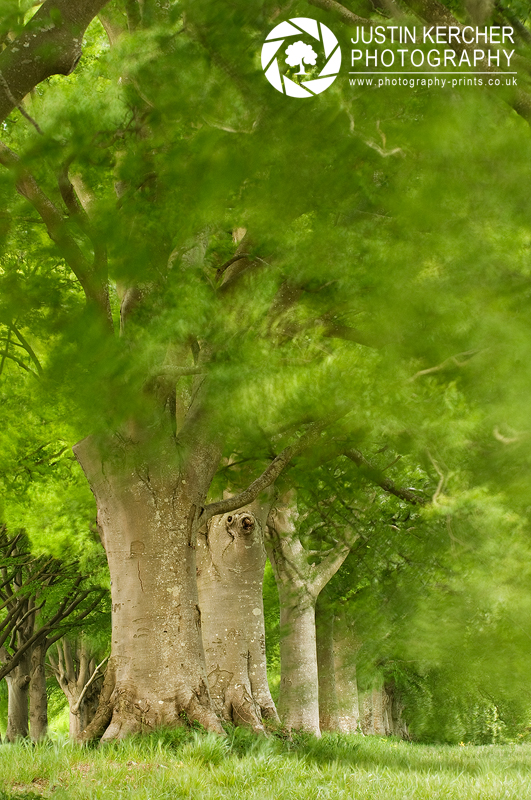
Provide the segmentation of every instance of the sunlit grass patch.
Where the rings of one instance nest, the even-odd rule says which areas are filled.
[[[163,731],[98,748],[79,748],[61,739],[35,746],[23,743],[2,746],[0,750],[0,800],[36,800],[40,797],[58,800],[223,800],[314,800],[319,797],[337,800],[499,800],[524,800],[531,795],[531,744],[481,747],[420,745],[385,738],[326,734],[319,740],[309,736],[281,736],[259,737],[242,729],[229,729],[225,738],[194,731]]]

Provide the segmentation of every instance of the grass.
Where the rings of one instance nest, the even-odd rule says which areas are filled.
[[[406,800],[531,800],[531,744],[475,747],[426,746],[373,737],[325,735],[319,740],[309,737],[298,737],[292,743],[276,738],[258,738],[242,729],[229,731],[227,739],[190,731],[162,732],[97,749],[81,749],[61,739],[36,746],[27,744],[5,745],[0,748],[0,800],[37,800],[41,798],[88,800],[110,799],[153,800],[278,800]]]

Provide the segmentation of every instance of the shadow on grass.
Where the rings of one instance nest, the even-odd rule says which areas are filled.
[[[361,736],[350,734],[324,734],[320,740],[310,736],[297,735],[290,749],[306,760],[320,764],[334,762],[354,768],[371,770],[387,768],[392,771],[431,773],[443,771],[459,775],[476,776],[491,772],[528,772],[531,768],[531,749],[517,745],[497,746],[474,746],[428,745],[406,742],[394,737]]]
[[[42,795],[36,793],[31,791],[27,792],[21,792],[9,793],[4,790],[0,790],[0,800],[42,800]]]

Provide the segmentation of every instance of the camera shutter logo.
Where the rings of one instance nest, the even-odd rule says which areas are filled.
[[[327,26],[313,19],[303,17],[290,19],[279,24],[270,32],[262,48],[261,61],[267,80],[274,88],[290,97],[311,97],[324,91],[333,83],[339,72],[341,64],[341,51],[336,36]],[[326,61],[319,73],[314,78],[313,73],[306,81],[302,76],[307,74],[306,67],[315,67],[318,57],[323,53]],[[301,76],[299,84],[282,72],[280,65],[300,68],[296,75]],[[308,39],[308,34],[311,39],[311,45],[304,41],[300,37]],[[282,47],[287,42],[287,48]]]

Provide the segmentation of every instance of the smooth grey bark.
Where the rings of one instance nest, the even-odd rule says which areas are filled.
[[[31,651],[30,662],[29,705],[30,737],[33,742],[37,742],[45,738],[48,732],[48,708],[46,686],[45,663],[48,642],[45,640],[34,646]]]
[[[393,735],[408,738],[407,726],[402,717],[403,708],[399,695],[391,683],[385,684],[381,676],[375,677],[371,685],[361,692],[358,688],[356,669],[356,660],[362,644],[357,634],[354,621],[349,618],[347,610],[340,607],[334,619],[334,631],[333,636],[335,681],[338,705],[338,729],[345,733],[362,733],[366,735]]]
[[[30,655],[28,651],[14,669],[6,676],[6,680],[8,688],[8,715],[6,737],[6,742],[14,742],[18,739],[28,737],[29,731],[28,697],[30,677]]]
[[[105,677],[93,718],[79,734],[77,738],[78,743],[82,744],[90,742],[99,737],[104,733],[113,715],[114,705],[114,690],[116,682],[116,669],[113,661],[109,659],[105,673]]]
[[[409,739],[410,735],[407,724],[403,716],[403,713],[405,709],[400,694],[393,683],[386,683],[385,690],[390,699],[390,725],[392,734],[404,739]]]
[[[170,438],[152,449],[124,441],[99,446],[93,438],[87,438],[73,448],[96,498],[99,526],[111,573],[112,623],[112,644],[110,666],[116,680],[107,705],[113,716],[101,740],[120,739],[131,733],[166,725],[183,725],[183,715],[199,722],[210,731],[223,732],[210,699],[201,634],[201,617],[198,602],[196,572],[196,540],[200,523],[198,518],[219,459],[219,451],[196,441],[188,458],[177,464],[174,439]]]
[[[320,592],[337,571],[349,553],[351,544],[339,544],[326,553],[320,562],[311,564],[310,559],[314,555],[303,547],[296,530],[297,513],[292,496],[287,495],[284,500],[276,503],[269,514],[266,541],[266,547],[279,592],[281,637],[280,645],[281,665],[280,692],[278,710],[281,719],[289,729],[300,729],[320,736],[318,676],[315,624],[315,605]]]
[[[360,694],[360,724],[364,734],[385,736],[394,735],[405,739],[409,738],[407,724],[404,720],[402,714],[404,708],[400,700],[399,694],[392,683],[385,683],[379,675],[370,687]]]
[[[286,447],[245,490],[230,498],[207,504],[206,498],[221,457],[221,446],[206,417],[202,394],[206,379],[204,373],[196,376],[191,405],[176,412],[178,435],[174,435],[170,417],[158,420],[156,437],[140,424],[130,420],[126,430],[105,440],[88,437],[73,447],[96,500],[98,525],[111,576],[112,624],[111,655],[97,715],[78,738],[83,741],[103,735],[102,740],[119,739],[135,731],[148,730],[160,725],[180,725],[186,719],[201,723],[208,731],[223,732],[210,696],[201,631],[201,614],[198,600],[196,550],[198,533],[216,514],[228,514],[251,502],[274,481],[293,456],[312,444],[319,436],[325,424],[310,426],[293,445]]]
[[[362,730],[365,735],[378,735],[382,736],[389,735],[393,732],[390,722],[392,718],[390,715],[390,699],[386,691],[381,678],[377,678],[369,689],[362,693],[362,707],[361,724]]]
[[[19,651],[26,646],[21,655],[15,660],[5,647],[0,648],[0,660],[3,664],[5,669],[10,668],[5,676],[8,688],[8,720],[6,734],[7,742],[13,742],[20,738],[26,738],[29,734],[29,709],[28,705],[30,684],[32,669],[32,651],[36,645],[28,646],[31,642],[34,633],[36,612],[36,600],[35,596],[24,598],[21,605],[16,601],[16,590],[23,585],[23,578],[21,572],[17,572],[12,578],[13,588],[9,581],[4,588],[9,588],[9,597],[18,613],[14,621],[15,626],[12,631],[9,643],[10,650]],[[7,572],[4,567],[2,571],[4,580],[7,576]]]
[[[264,731],[262,719],[278,721],[278,716],[268,686],[265,649],[265,631],[262,589],[266,555],[263,538],[269,507],[256,502],[237,511],[214,517],[198,540],[198,587],[202,626],[202,631],[209,685],[215,709],[223,719],[247,726],[258,732]]]
[[[320,731],[335,731],[339,729],[338,700],[336,682],[334,654],[334,613],[328,600],[323,597],[322,592],[316,603],[316,639],[318,678],[319,708]]]
[[[377,735],[394,735],[403,738],[409,738],[407,725],[402,716],[403,708],[399,696],[392,683],[385,684],[380,677],[375,679],[373,685],[363,693],[361,724],[363,733]]]
[[[68,75],[74,70],[81,56],[81,47],[84,33],[89,24],[108,0],[46,0],[27,24],[21,34],[3,50],[0,56],[0,121],[4,120],[12,110],[20,104],[24,97],[42,81],[54,74]]]
[[[355,633],[354,624],[349,620],[345,611],[340,610],[334,620],[334,660],[335,678],[338,707],[338,728],[340,732],[349,733],[361,732],[359,698],[356,671],[356,657],[361,645],[361,643]]]
[[[279,702],[279,713],[287,728],[305,731],[320,735],[319,719],[318,678],[315,630],[315,612],[314,599],[309,595],[300,593],[296,603],[291,603],[287,596],[281,597],[280,623],[282,636],[280,645],[281,671]]]
[[[60,687],[67,698],[69,706],[69,735],[71,739],[76,740],[80,734],[94,718],[98,703],[98,698],[101,687],[101,680],[97,679],[103,675],[98,669],[93,651],[86,639],[83,637],[72,644],[70,640],[64,638],[57,643],[57,651],[48,655],[48,659]]]

